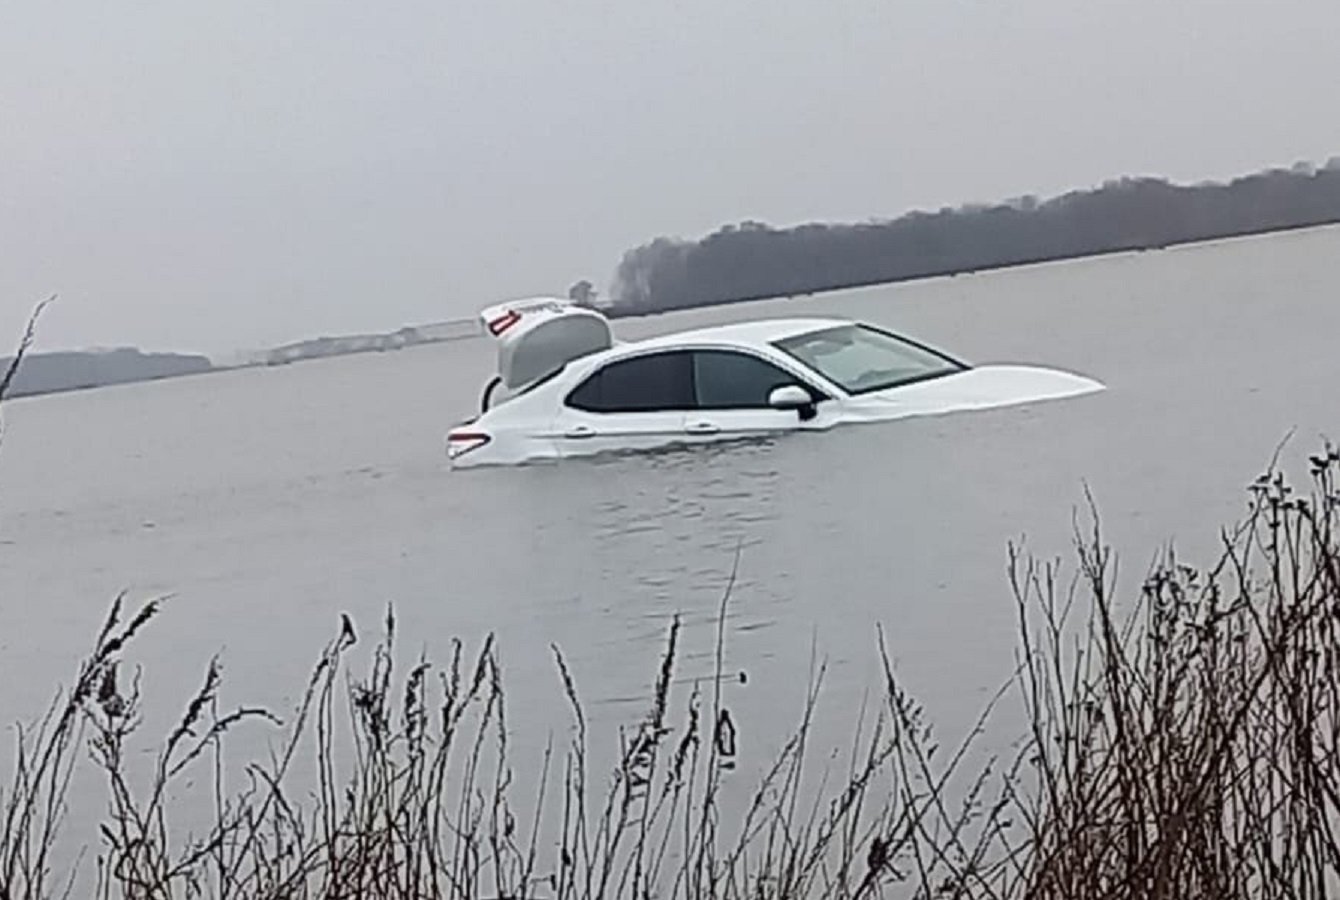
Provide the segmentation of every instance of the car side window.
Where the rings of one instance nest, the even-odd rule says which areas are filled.
[[[700,350],[693,353],[693,372],[697,407],[701,409],[750,409],[767,408],[769,396],[775,388],[796,384],[806,389],[817,402],[825,398],[800,378],[769,362],[751,354],[726,350]]]
[[[692,359],[688,352],[673,351],[642,355],[610,363],[593,372],[569,394],[566,403],[572,408],[595,413],[677,411],[693,408]]]

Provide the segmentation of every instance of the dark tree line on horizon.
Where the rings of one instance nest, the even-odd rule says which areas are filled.
[[[145,353],[135,348],[119,348],[112,350],[88,351],[61,351],[38,353],[24,352],[21,357],[22,365],[16,365],[14,356],[0,358],[0,370],[13,369],[6,395],[14,398],[207,372],[213,368],[211,361],[203,355],[168,353]]]
[[[611,311],[616,314],[636,314],[756,299],[787,296],[1115,252],[1160,248],[1168,245],[1340,223],[1340,157],[1319,168],[1306,164],[1254,173],[1228,182],[1179,185],[1155,178],[1124,178],[1043,201],[1031,196],[1004,203],[912,212],[894,220],[855,224],[808,224],[781,230],[756,221],[727,226],[699,240],[660,238],[626,253],[617,270],[611,292]]]

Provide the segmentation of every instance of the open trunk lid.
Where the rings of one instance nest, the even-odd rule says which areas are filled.
[[[610,348],[615,341],[608,321],[599,311],[562,299],[537,297],[491,305],[480,312],[485,331],[498,342],[497,373],[507,393],[514,393],[554,373],[573,360]]]

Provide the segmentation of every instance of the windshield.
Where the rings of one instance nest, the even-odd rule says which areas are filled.
[[[862,394],[962,371],[968,368],[965,364],[915,343],[860,324],[849,324],[788,338],[775,342],[777,347],[838,385],[850,394]]]

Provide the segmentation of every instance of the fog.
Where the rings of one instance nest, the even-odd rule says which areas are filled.
[[[658,3],[414,0],[388,6],[343,0],[182,4],[159,0],[113,5],[13,2],[0,11],[0,333],[18,334],[33,303],[59,292],[41,327],[38,348],[120,345],[217,353],[341,331],[381,330],[465,314],[506,295],[564,291],[582,277],[606,292],[623,253],[660,235],[696,239],[729,222],[853,222],[1029,193],[1047,196],[1124,175],[1217,179],[1340,152],[1340,124],[1327,102],[1340,81],[1340,7],[1328,0],[1256,3],[1215,0],[1011,0],[847,0],[726,4],[703,0]]]

